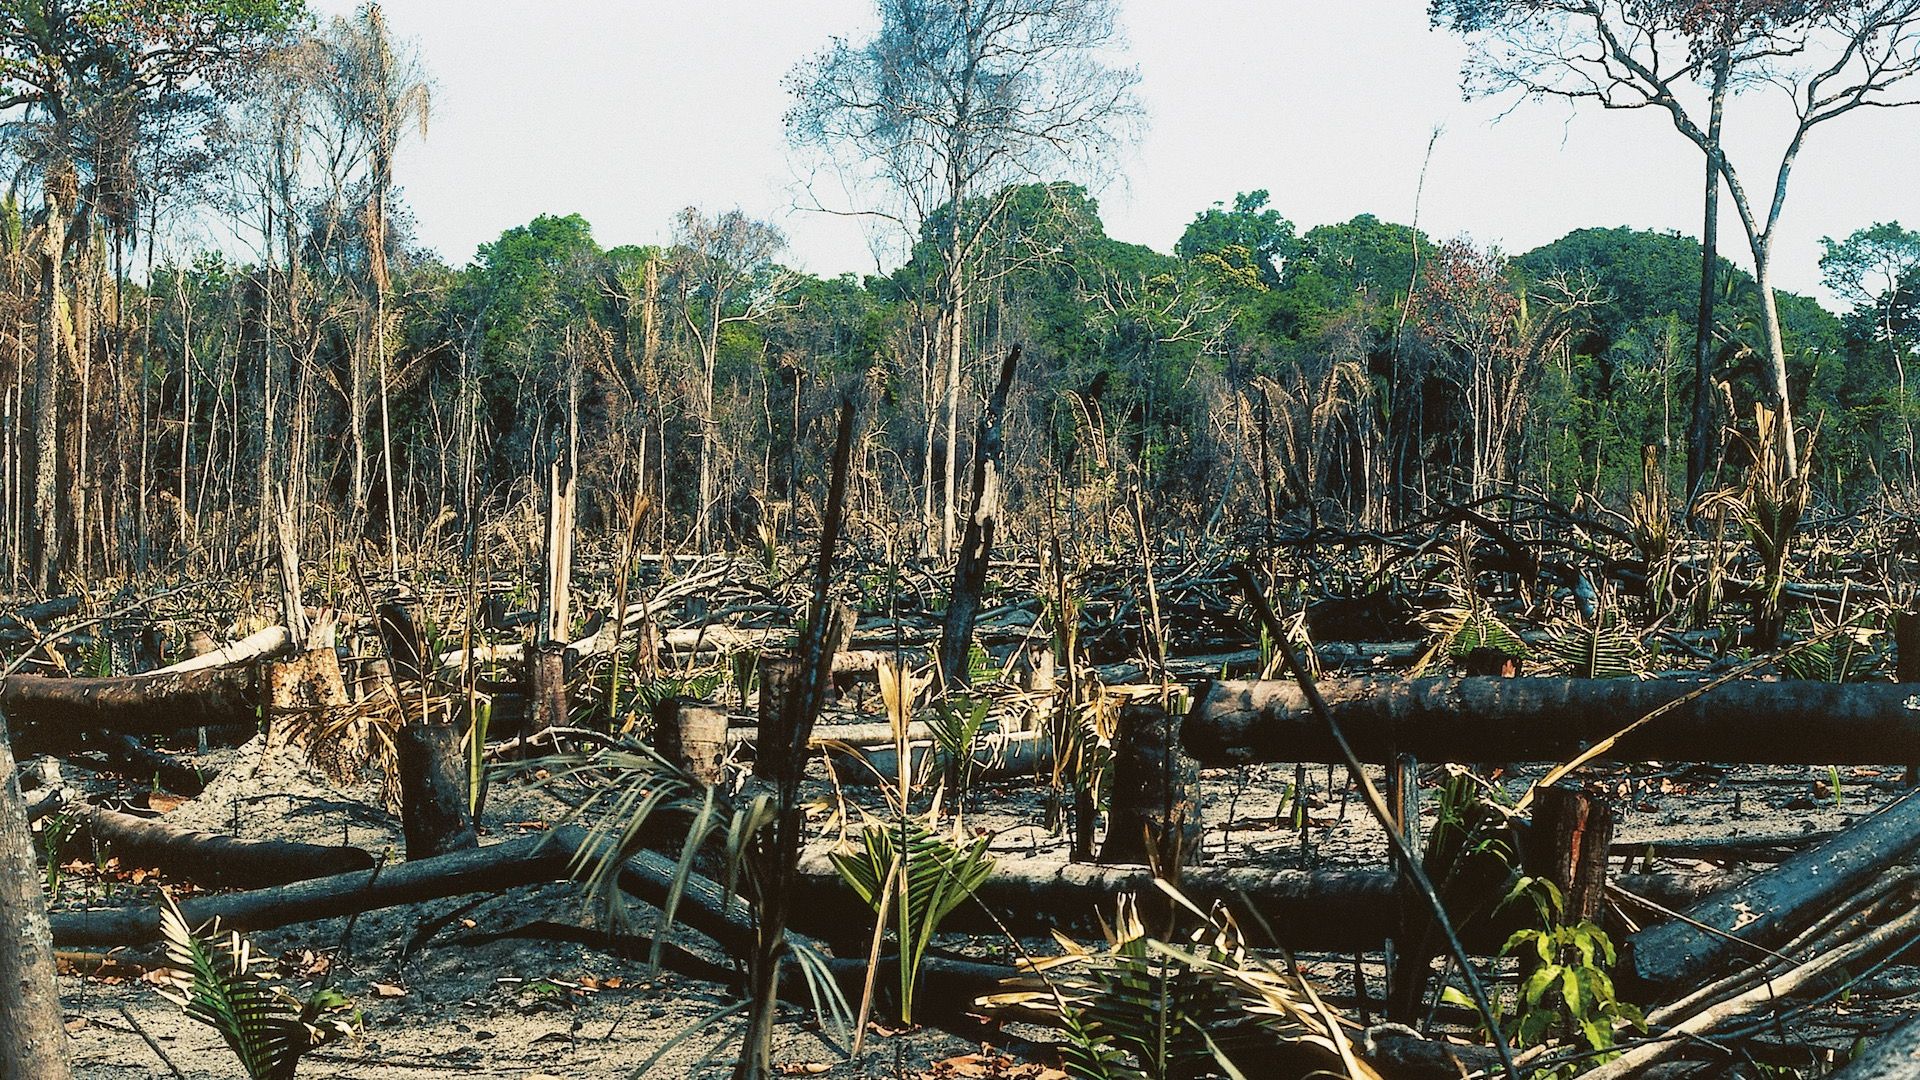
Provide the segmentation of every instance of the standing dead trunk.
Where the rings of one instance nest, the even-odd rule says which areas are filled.
[[[723,764],[727,754],[727,736],[728,718],[724,710],[692,699],[674,697],[663,700],[654,712],[654,746],[666,760],[706,783],[718,783],[724,776]]]
[[[0,1075],[12,1080],[65,1080],[69,1075],[67,1039],[58,993],[52,940],[41,884],[43,878],[37,863],[4,717],[0,717]]]
[[[1141,704],[1126,707],[1121,713],[1114,742],[1114,771],[1108,829],[1100,857],[1103,863],[1151,863],[1167,878],[1176,879],[1179,866],[1199,862],[1203,838],[1197,764],[1180,746],[1181,717],[1159,705]]]
[[[35,463],[30,563],[33,585],[49,594],[56,592],[61,553],[61,523],[59,519],[59,393],[67,340],[64,262],[69,212],[75,192],[72,166],[61,164],[50,170],[44,182],[45,220],[41,230],[37,363],[35,374],[33,451]]]
[[[1016,344],[1006,356],[986,412],[980,419],[973,480],[974,506],[967,523],[939,645],[940,674],[945,687],[965,687],[968,683],[968,659],[974,625],[984,591],[1000,509],[1001,490],[1000,455],[1003,444],[1001,422],[1013,377],[1023,348]]]
[[[1538,791],[1523,863],[1527,874],[1553,882],[1564,897],[1563,919],[1569,924],[1598,918],[1604,902],[1607,879],[1607,858],[1614,828],[1613,810],[1607,800],[1570,786],[1558,785]]]
[[[402,798],[402,815],[407,857],[410,861],[477,847],[478,841],[470,811],[467,764],[459,729],[444,723],[414,723],[401,726],[396,733],[397,762]]]
[[[1719,152],[1725,101],[1731,70],[1731,53],[1724,46],[1715,53],[1706,156],[1706,170],[1702,243],[1702,268],[1695,331],[1694,399],[1689,434],[1687,486],[1688,506],[1700,494],[1711,465],[1714,436],[1712,421],[1713,398],[1714,310],[1717,293],[1717,229],[1721,178]]]

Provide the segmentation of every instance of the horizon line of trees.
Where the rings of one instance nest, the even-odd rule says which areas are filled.
[[[653,548],[701,551],[788,536],[811,513],[807,482],[820,471],[825,417],[849,394],[865,413],[853,504],[861,541],[939,557],[952,545],[984,380],[1015,341],[1027,346],[1006,421],[1007,526],[1017,544],[1042,522],[1104,521],[1138,494],[1159,526],[1257,536],[1286,516],[1374,529],[1518,485],[1561,499],[1618,502],[1641,480],[1644,447],[1657,447],[1674,489],[1685,491],[1698,415],[1711,420],[1705,471],[1730,484],[1741,464],[1716,458],[1756,403],[1780,399],[1773,358],[1782,358],[1787,398],[1823,429],[1812,468],[1825,495],[1843,503],[1918,488],[1906,364],[1920,329],[1920,235],[1884,222],[1828,243],[1821,267],[1847,312],[1771,289],[1681,234],[1592,227],[1516,257],[1364,215],[1302,232],[1259,190],[1201,209],[1170,253],[1108,238],[1088,190],[1065,180],[1138,119],[1133,72],[1087,59],[1115,33],[1107,0],[1048,0],[1053,22],[990,21],[998,4],[939,5],[942,20],[911,19],[918,0],[887,0],[873,40],[837,43],[793,73],[789,135],[885,192],[912,244],[891,274],[821,278],[786,267],[780,230],[737,210],[681,212],[666,244],[603,247],[579,215],[545,215],[506,230],[458,268],[416,248],[394,161],[405,140],[426,130],[431,85],[411,45],[393,40],[377,5],[317,24],[292,0],[177,0],[166,19],[109,32],[87,20],[0,22],[0,51],[33,53],[47,69],[0,68],[3,152],[20,177],[0,219],[0,550],[10,582],[52,592],[65,577],[235,565],[266,555],[280,513],[315,550],[370,543],[397,577],[400,554],[431,543],[512,550],[525,543],[546,463],[577,437],[582,525],[624,531],[644,503]],[[198,214],[230,220],[254,255],[156,256],[156,232]],[[1048,65],[982,71],[1007,55]],[[868,114],[919,102],[884,125]],[[922,83],[904,95],[880,78]]]

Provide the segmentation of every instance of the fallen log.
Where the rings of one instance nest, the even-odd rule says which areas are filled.
[[[104,733],[104,750],[113,768],[132,779],[145,783],[154,783],[175,794],[190,798],[200,795],[205,789],[207,778],[197,768],[147,747],[134,736]]]
[[[1272,870],[1242,867],[1199,866],[1182,868],[1181,892],[1203,908],[1217,901],[1239,916],[1256,911],[1261,919],[1246,919],[1243,926],[1271,925],[1282,945],[1301,950],[1349,951],[1374,949],[1398,931],[1399,905],[1393,872],[1368,870]],[[1001,926],[1016,934],[1043,935],[1053,930],[1096,935],[1120,896],[1156,893],[1153,872],[1144,866],[1104,866],[1051,859],[1008,859],[1004,857],[974,896],[979,902],[960,906],[942,924],[943,929],[992,934]],[[852,938],[870,937],[871,923],[842,917],[858,900],[823,853],[803,857],[795,911],[816,913],[814,926],[804,927],[828,940],[852,944]],[[1625,889],[1670,908],[1684,907],[1740,879],[1736,873],[1625,875],[1618,880]],[[1470,943],[1490,951],[1504,940],[1503,928],[1488,920]]]
[[[162,734],[204,726],[215,726],[254,721],[262,701],[263,680],[258,664],[241,665],[107,678],[56,678],[13,674],[0,681],[0,706],[17,729],[24,729],[40,739],[76,736],[85,729],[100,728],[123,734]]]
[[[255,891],[184,899],[180,905],[189,924],[196,926],[218,917],[224,930],[258,930],[476,892],[492,891],[565,878],[572,848],[541,835],[418,861],[358,870]],[[67,946],[142,944],[160,940],[159,909],[151,904],[53,913],[54,941]]]
[[[230,644],[216,648],[171,665],[145,673],[145,677],[167,674],[181,674],[193,671],[241,664],[260,659],[272,659],[292,650],[293,642],[289,630],[283,626],[272,626],[256,632]]]
[[[1830,1080],[1900,1080],[1920,1075],[1920,1017],[1898,1026],[1870,1042],[1866,1050],[1844,1067],[1831,1075]]]
[[[1920,845],[1920,794],[1908,794],[1828,841],[1685,910],[1689,922],[1674,922],[1644,930],[1625,941],[1620,972],[1625,984],[1644,999],[1649,992],[1669,995],[1692,986],[1741,957],[1758,956],[1901,860]]]
[[[978,781],[1012,776],[1030,776],[1050,768],[1053,760],[1052,739],[1043,732],[1012,732],[986,734],[973,749],[973,777]],[[828,745],[829,756],[841,782],[857,786],[897,783],[899,766],[897,746],[884,745],[861,748],[850,742],[839,745]],[[909,742],[909,752],[914,776],[929,776],[938,753],[936,744],[928,739]],[[816,729],[815,741],[831,728]]]
[[[372,867],[374,858],[362,849],[277,841],[243,840],[220,834],[179,828],[160,820],[142,818],[80,803],[70,805],[73,816],[95,840],[106,845],[125,865],[154,867],[204,886],[260,887]]]
[[[1879,764],[1893,746],[1920,745],[1920,685],[1765,681],[1731,682],[1702,693],[1699,680],[1602,680],[1474,677],[1417,679],[1365,678],[1327,680],[1318,684],[1337,720],[1363,761],[1385,764],[1398,752],[1426,760],[1472,763],[1567,760],[1657,709],[1673,706],[1671,712],[1620,739],[1605,759],[1771,764]],[[1184,744],[1206,765],[1263,761],[1340,762],[1340,751],[1293,681],[1216,681],[1200,687],[1183,729]]]

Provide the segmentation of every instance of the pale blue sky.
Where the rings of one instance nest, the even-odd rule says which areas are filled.
[[[1463,45],[1427,28],[1423,0],[1122,0],[1131,61],[1139,66],[1149,125],[1112,180],[1097,190],[1110,235],[1168,251],[1194,213],[1243,189],[1269,188],[1274,206],[1304,229],[1364,212],[1408,222],[1430,133],[1440,127],[1421,209],[1420,225],[1440,238],[1463,234],[1517,253],[1588,224],[1699,231],[1701,159],[1660,114],[1571,110],[1563,103],[1522,104],[1501,120],[1511,102],[1462,102],[1458,87]],[[406,146],[397,169],[424,241],[458,266],[483,242],[540,213],[582,213],[604,245],[663,241],[679,208],[741,209],[777,221],[791,237],[790,262],[820,274],[874,270],[875,259],[859,224],[809,211],[781,131],[784,74],[834,35],[858,35],[874,18],[868,0],[385,0],[394,31],[417,42],[437,85],[429,137]],[[1920,228],[1920,111],[1861,111],[1818,130],[1795,171],[1775,267],[1782,287],[1815,290],[1819,237],[1889,218]],[[1729,146],[1750,187],[1770,189],[1780,115],[1755,97],[1730,113]],[[1746,263],[1730,209],[1723,219],[1723,250]],[[348,12],[353,0],[317,0],[322,13]]]

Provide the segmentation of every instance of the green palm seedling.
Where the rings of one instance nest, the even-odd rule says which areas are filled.
[[[833,854],[832,861],[843,879],[874,909],[883,925],[892,909],[899,952],[899,999],[902,1021],[910,1023],[916,977],[932,938],[945,918],[970,897],[992,872],[994,861],[987,851],[990,837],[981,836],[969,843],[946,839],[917,819],[902,815],[896,822],[867,818],[855,850]]]
[[[168,972],[172,984],[159,993],[182,1008],[187,1016],[216,1030],[238,1057],[250,1080],[291,1080],[302,1057],[313,1049],[354,1032],[352,1022],[334,1014],[348,1008],[348,1000],[335,989],[325,988],[303,1001],[264,981],[253,970],[255,958],[246,939],[236,932],[217,945],[195,934],[170,896],[163,894],[161,925],[167,958],[174,968]]]
[[[947,787],[953,794],[957,804],[963,805],[969,792],[977,765],[976,754],[980,739],[987,729],[992,702],[987,696],[952,695],[939,702],[929,727],[935,743]]]

